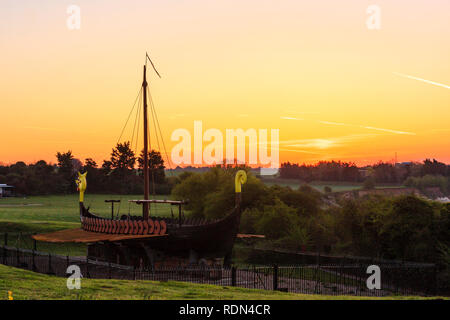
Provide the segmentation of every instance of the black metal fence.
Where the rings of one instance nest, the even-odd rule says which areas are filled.
[[[71,257],[2,245],[0,249],[0,263],[41,273],[64,277],[68,277],[67,268],[72,265],[79,266],[83,278],[167,281],[180,281],[218,285],[270,290],[310,294],[345,295],[376,296],[399,295],[434,295],[437,283],[435,266],[431,264],[379,264],[381,285],[380,289],[368,289],[367,280],[371,274],[367,272],[368,264],[313,264],[289,266],[258,266],[225,268],[220,266],[195,266],[161,267],[153,269],[139,269],[132,267],[91,260],[84,257]]]
[[[390,265],[395,264],[402,264],[429,265],[426,263],[415,263],[408,261],[396,260],[362,256],[338,255],[325,254],[318,252],[295,252],[287,250],[275,249],[246,248],[242,250],[246,256],[246,261],[250,264],[264,264],[265,261],[269,261],[281,265],[294,265],[317,264],[334,264],[338,265],[345,264],[375,264],[373,263]]]

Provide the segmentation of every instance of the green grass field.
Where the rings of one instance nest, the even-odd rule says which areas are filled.
[[[79,220],[79,205],[78,200],[79,196],[75,194],[70,195],[35,196],[24,198],[0,198],[0,220],[17,221],[21,220],[78,222]],[[115,204],[115,213],[137,215],[142,214],[142,206],[127,201],[137,199],[142,199],[142,195],[98,195],[86,194],[84,202],[86,207],[90,207],[92,212],[99,216],[111,217],[111,204],[103,202],[106,199],[114,199],[121,200],[120,205]],[[151,215],[156,216],[168,216],[171,214],[170,205],[162,204],[151,204]],[[169,197],[161,196],[156,196],[157,199],[166,199]]]
[[[406,297],[394,296],[383,298],[375,298],[344,296],[311,295],[276,292],[272,291],[208,285],[169,281],[165,282],[120,280],[81,279],[81,290],[68,290],[66,284],[66,279],[0,265],[0,300],[8,300],[8,291],[11,291],[14,299],[52,300],[59,299],[81,299],[98,300],[102,299],[113,300],[123,299],[134,300],[151,299],[155,300],[168,299],[187,299],[191,300],[198,299],[255,300],[327,300],[331,299],[336,300],[382,299],[395,300],[428,299],[421,297]]]
[[[308,184],[308,185],[317,190],[323,193],[325,192],[324,189],[327,186],[332,188],[332,192],[340,192],[357,190],[362,189],[363,183],[334,182],[330,182],[314,181]],[[290,187],[295,190],[305,183],[302,183],[301,181],[293,179],[269,178],[262,178],[261,181],[265,184],[269,186],[277,185],[285,187]],[[393,188],[404,187],[400,185],[377,185],[376,187],[377,189],[386,188]]]
[[[8,232],[8,245],[17,246],[23,248],[32,249],[33,243],[30,234],[50,232],[64,229],[80,227],[78,195],[75,194],[71,195],[34,196],[25,198],[0,198],[0,234]],[[129,214],[134,215],[142,215],[141,206],[133,203],[129,203],[128,200],[137,199],[141,199],[142,195],[128,195],[124,196],[114,195],[88,195],[85,196],[85,205],[91,207],[91,212],[101,216],[107,217],[111,217],[111,208],[110,204],[103,201],[106,199],[121,199],[121,206],[115,205],[115,215]],[[86,246],[83,244],[55,244],[39,242],[37,249],[40,251],[50,252],[56,254],[79,256],[86,254]],[[171,210],[170,205],[162,204],[151,204],[151,216],[171,216]],[[167,197],[161,196],[157,196],[158,199],[166,199]],[[3,235],[0,239],[0,244],[4,243]],[[25,235],[19,237],[20,232]],[[178,211],[174,209],[174,215]]]

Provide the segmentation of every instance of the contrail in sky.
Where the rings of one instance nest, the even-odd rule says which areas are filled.
[[[292,117],[283,116],[279,118],[282,118],[280,119],[289,120],[298,120],[300,121],[305,119]]]
[[[408,135],[416,135],[415,133],[403,131],[375,127],[363,125],[348,124],[346,123],[335,122],[319,120],[317,122],[322,124],[329,125],[339,126],[358,127],[371,130],[373,130],[382,131],[395,134]],[[303,119],[302,119],[290,117],[282,116],[284,117],[280,117],[281,119],[288,120],[305,120]]]
[[[382,131],[396,134],[407,135],[417,135],[414,133],[409,132],[394,130],[382,128],[373,127],[369,126],[359,126],[366,129],[368,129]]]
[[[392,73],[394,74],[403,77],[420,81],[434,85],[443,87],[447,89],[450,89],[450,86],[436,82],[420,78],[404,74],[395,72]]]

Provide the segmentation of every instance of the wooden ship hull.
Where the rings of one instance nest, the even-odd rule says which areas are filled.
[[[145,238],[130,239],[118,241],[93,243],[88,245],[88,258],[121,264],[140,266],[149,266],[162,261],[166,263],[191,263],[195,264],[200,261],[223,258],[223,264],[230,264],[233,245],[239,228],[240,218],[240,209],[238,205],[222,219],[207,222],[199,219],[186,219],[182,220],[166,218],[162,219],[150,219],[145,221],[140,217],[128,217],[122,220],[117,220],[102,218],[91,213],[80,202],[80,212],[83,229],[90,232],[97,232],[111,234],[131,234],[139,236],[147,234],[156,236]],[[88,220],[92,223],[91,227],[86,224]]]

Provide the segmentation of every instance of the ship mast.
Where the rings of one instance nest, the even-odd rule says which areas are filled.
[[[147,112],[147,90],[146,71],[146,67],[144,64],[143,77],[143,81],[142,85],[143,89],[143,114],[144,120],[143,124],[144,130],[144,162],[143,166],[144,178],[144,200],[149,200],[149,183],[148,160],[148,126],[147,119],[148,121]],[[149,213],[149,203],[144,201],[143,206],[143,219],[148,221]]]
[[[146,58],[144,67],[143,72],[143,81],[142,85],[143,93],[143,101],[144,133],[144,166],[143,170],[144,174],[144,192],[143,213],[143,217],[146,221],[149,217],[149,171],[148,146],[149,132],[148,127],[147,104],[147,88],[148,84],[146,78],[146,72],[147,60],[149,61],[153,69],[160,79],[161,77],[155,66],[146,51]]]

